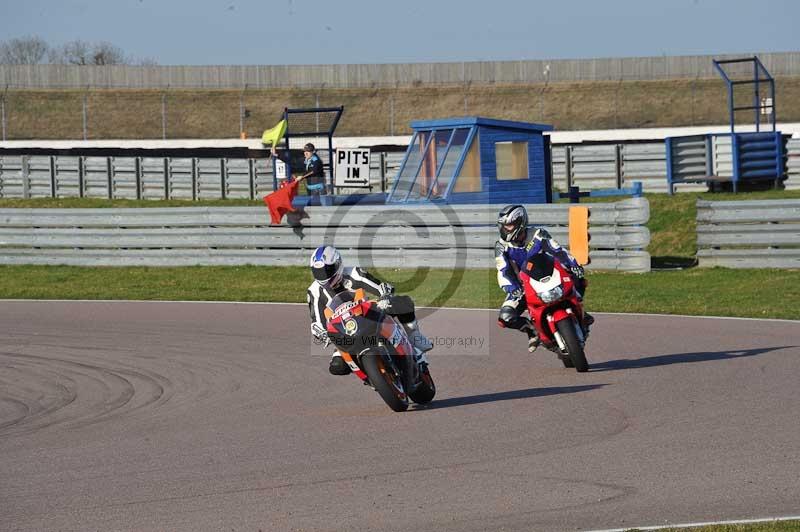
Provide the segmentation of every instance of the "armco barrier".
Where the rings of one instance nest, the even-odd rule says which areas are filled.
[[[493,248],[497,236],[495,222],[500,205],[414,206],[399,208],[382,206],[308,207],[280,226],[270,226],[266,209],[246,207],[203,207],[124,209],[0,209],[0,264],[65,264],[91,266],[147,265],[152,266],[206,265],[305,265],[311,250],[324,243],[335,245],[354,263],[385,267],[494,268]],[[649,204],[645,198],[634,198],[614,203],[589,204],[590,269],[641,272],[650,271],[650,256],[644,249],[649,243],[649,231],[644,225],[649,218]],[[569,204],[527,205],[531,220],[548,228],[556,239],[566,244]]]
[[[697,200],[697,254],[700,266],[721,266],[735,268],[800,268],[800,200],[778,200],[714,202]]]

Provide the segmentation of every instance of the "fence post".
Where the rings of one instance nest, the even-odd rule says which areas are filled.
[[[395,109],[394,108],[394,94],[393,92],[390,96],[390,136],[394,136]]]
[[[166,91],[162,95],[161,101],[162,127],[162,139],[166,140],[166,132],[167,128],[166,121]]]
[[[87,140],[88,136],[88,109],[87,111],[88,103],[88,94],[89,86],[87,86],[86,91],[83,96],[82,114],[83,128],[83,141]]]
[[[243,138],[245,133],[244,125],[245,115],[244,97],[247,89],[247,84],[245,84],[240,94],[239,105],[239,114],[240,122],[239,126],[240,134],[240,138]]]
[[[79,197],[83,198],[85,194],[85,156],[78,156],[78,189]]]
[[[58,182],[57,184],[56,166],[56,156],[50,156],[49,159],[50,174],[51,188],[51,197],[55,198],[58,196],[57,191]]]
[[[381,188],[381,192],[384,193],[386,192],[386,184],[387,162],[387,156],[386,152],[380,152],[380,166]]]
[[[198,195],[198,158],[192,158],[191,174],[192,184],[192,200],[196,202]]]
[[[170,194],[169,194],[171,178],[170,167],[170,158],[165,157],[163,162],[164,164],[164,200],[170,200]]]
[[[136,193],[136,199],[141,200],[143,195],[142,192],[143,185],[142,181],[142,166],[140,157],[136,157],[134,160],[135,173]]]
[[[24,155],[22,156],[21,165],[22,190],[23,198],[28,199],[30,194],[29,190],[30,186],[29,179],[29,156]]]
[[[221,199],[226,199],[226,159],[222,158],[220,160],[220,177],[221,175],[220,183],[221,189],[220,191],[221,195]]]
[[[6,84],[2,98],[0,100],[1,118],[0,122],[2,123],[2,140],[5,141],[7,140],[7,131],[6,133],[7,126],[6,119],[5,104],[8,88],[8,84]]]
[[[255,182],[255,162],[253,158],[249,158],[248,161],[249,186],[249,196],[251,200],[255,199],[255,189],[256,191]]]
[[[572,186],[573,180],[573,165],[572,150],[572,146],[567,146],[565,150],[565,162],[566,184],[568,189]]]
[[[113,199],[114,195],[113,194],[113,175],[114,171],[113,166],[113,157],[106,157],[107,177],[107,187],[108,187],[107,191],[109,200]]]
[[[621,145],[616,143],[615,148],[615,166],[616,188],[621,189],[623,184],[622,166],[622,160]]]

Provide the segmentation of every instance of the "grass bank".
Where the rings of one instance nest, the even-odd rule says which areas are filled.
[[[241,123],[249,138],[257,138],[277,121],[285,107],[344,106],[346,110],[336,132],[341,136],[405,135],[411,132],[409,124],[413,120],[469,115],[552,124],[559,130],[604,129],[723,124],[728,122],[727,93],[722,79],[690,80],[566,82],[544,84],[473,84],[453,86],[410,86],[387,88],[336,89],[202,90],[7,90],[4,98],[8,139],[81,139],[84,132],[83,104],[86,97],[86,131],[89,139],[128,139],[167,138],[239,138]],[[800,121],[800,77],[778,78],[776,85],[776,98],[781,121]],[[240,121],[240,104],[245,110],[245,117]]]

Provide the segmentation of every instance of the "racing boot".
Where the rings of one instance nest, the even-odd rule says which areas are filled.
[[[423,335],[419,329],[419,325],[417,319],[404,324],[406,330],[413,346],[423,352],[429,351],[433,348],[433,344],[428,338]]]
[[[333,375],[347,375],[351,373],[351,369],[341,356],[341,354],[337,351],[335,351],[332,356],[330,361],[329,368],[329,372]]]
[[[540,344],[540,340],[534,326],[531,324],[526,324],[521,330],[528,335],[528,351],[531,353],[535,352]]]
[[[584,311],[583,323],[584,335],[588,337],[590,330],[591,325],[595,322],[594,317],[590,314],[588,312]]]

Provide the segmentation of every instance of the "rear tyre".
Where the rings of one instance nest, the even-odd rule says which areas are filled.
[[[426,404],[433,400],[436,392],[435,384],[430,374],[429,370],[426,366],[425,369],[421,371],[421,380],[413,392],[409,393],[411,400],[418,404]]]
[[[396,412],[401,412],[407,410],[409,405],[408,398],[401,381],[394,373],[391,367],[388,367],[381,354],[373,351],[361,357],[361,365],[369,380],[377,392],[389,407]]]
[[[557,323],[557,329],[566,344],[570,360],[577,372],[588,372],[589,366],[584,351],[578,339],[575,329],[575,325],[572,319],[563,319]],[[566,363],[564,362],[566,368]]]

